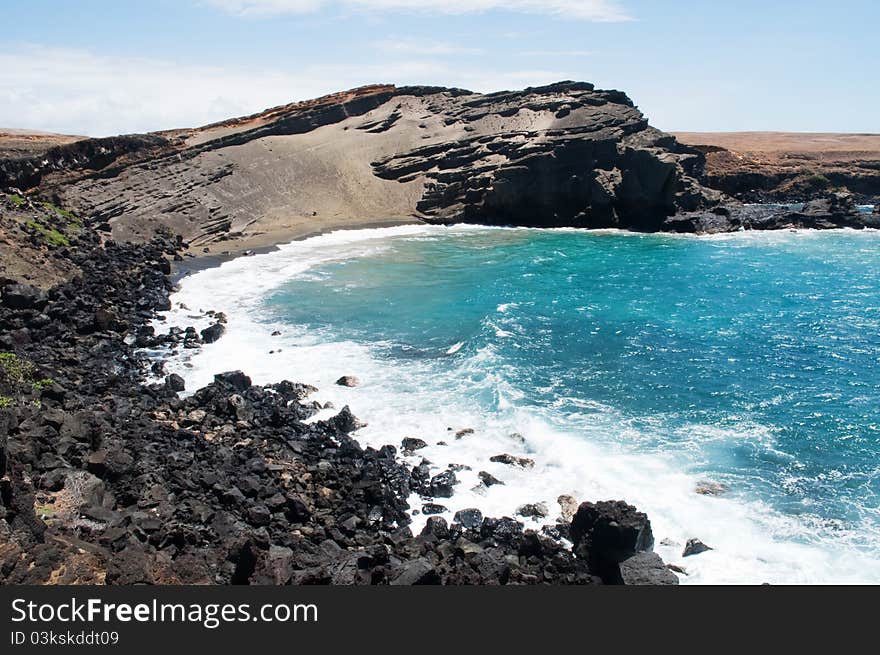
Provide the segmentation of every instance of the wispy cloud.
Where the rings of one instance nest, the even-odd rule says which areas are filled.
[[[544,84],[573,76],[566,70],[500,70],[490,67],[460,67],[432,58],[396,58],[369,64],[311,65],[291,71],[220,68],[215,66],[183,65],[175,61],[147,58],[120,58],[71,49],[55,49],[37,45],[0,52],[0,126],[96,136],[194,126],[246,114],[293,101],[302,100],[369,83],[432,84],[462,87],[485,92]]]
[[[469,0],[465,2],[452,2],[448,0],[201,0],[206,4],[214,6],[236,15],[274,15],[292,13],[307,13],[334,6],[349,9],[380,12],[398,11],[452,15],[480,13],[493,10],[564,17],[574,19],[601,22],[617,22],[631,20],[631,16],[617,0]]]
[[[484,49],[464,46],[454,43],[438,41],[428,41],[410,38],[400,39],[389,38],[373,42],[373,47],[386,54],[408,54],[425,56],[442,55],[478,55],[486,53]]]
[[[567,50],[561,49],[559,50],[524,50],[517,53],[522,56],[545,57],[588,57],[593,56],[597,53],[589,50],[571,49]]]

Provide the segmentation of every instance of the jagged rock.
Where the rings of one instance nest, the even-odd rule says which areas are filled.
[[[597,503],[585,502],[580,505],[571,523],[570,534],[576,554],[587,559],[592,570],[596,572],[608,583],[619,583],[619,571],[618,564],[638,553],[652,550],[654,541],[650,523],[646,515],[635,508],[621,501],[602,501]]]
[[[485,487],[490,487],[496,485],[504,485],[505,483],[488,473],[489,472],[481,471],[477,474],[482,483]]]
[[[185,381],[180,375],[176,374],[169,374],[165,379],[165,384],[168,389],[175,392],[181,392],[185,390]]]
[[[519,516],[538,519],[547,517],[549,513],[546,503],[532,503],[523,505],[517,508],[516,513]]]
[[[339,386],[349,387],[351,388],[355,387],[359,385],[359,381],[358,377],[346,375],[339,378],[335,383]]]
[[[578,504],[575,498],[570,495],[561,495],[556,499],[561,509],[561,515],[564,521],[571,522],[578,509]]]
[[[243,392],[251,388],[252,384],[251,379],[241,371],[234,371],[217,374],[214,377],[215,383],[235,390],[239,392]]]
[[[483,514],[479,509],[472,508],[460,510],[454,515],[454,522],[459,524],[466,529],[475,528],[479,527],[483,520]]]
[[[453,471],[448,470],[431,477],[429,485],[429,492],[431,496],[445,498],[449,498],[453,496],[454,492],[454,486],[458,484],[458,480]]]
[[[687,541],[682,554],[682,557],[687,557],[700,554],[714,549],[708,546],[698,539],[692,538]]]
[[[411,453],[424,448],[428,445],[425,441],[417,438],[407,437],[402,440],[401,445],[404,452]]]
[[[509,454],[500,454],[489,458],[491,462],[504,464],[510,466],[516,466],[522,468],[533,468],[535,463],[534,460],[527,458],[513,456]]]
[[[440,579],[433,565],[427,559],[421,558],[402,565],[398,572],[391,580],[391,585],[429,585],[440,584]]]

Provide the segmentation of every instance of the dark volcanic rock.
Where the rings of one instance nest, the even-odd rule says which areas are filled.
[[[225,334],[226,328],[222,323],[216,323],[201,331],[201,336],[204,343],[209,344],[217,341]]]
[[[851,194],[843,193],[832,193],[823,198],[808,202],[799,210],[777,205],[740,205],[736,203],[728,203],[708,211],[684,212],[666,219],[662,229],[682,233],[717,233],[741,230],[767,230],[794,229],[879,228],[880,222],[875,216],[860,213]]]
[[[413,452],[427,447],[427,443],[421,439],[409,437],[407,437],[402,440],[401,445],[402,449],[406,452]]]
[[[714,549],[708,546],[698,539],[694,538],[688,540],[683,551],[682,556],[687,557],[700,554]]]
[[[482,512],[478,509],[471,508],[458,511],[454,517],[454,522],[459,524],[467,529],[479,527],[483,520]]]
[[[180,376],[176,374],[171,374],[165,378],[165,383],[168,389],[175,392],[181,392],[185,390],[185,383],[184,379]]]
[[[47,304],[48,299],[45,293],[39,289],[26,284],[11,284],[4,287],[2,291],[2,300],[4,305],[12,309],[42,309]]]
[[[646,515],[635,508],[621,501],[603,501],[598,503],[585,502],[580,505],[571,523],[570,536],[573,543],[575,552],[589,561],[591,569],[595,571],[608,583],[620,583],[618,564],[638,553],[652,550],[654,541],[650,523]]]
[[[671,571],[657,554],[652,552],[641,552],[625,560],[619,564],[620,575],[622,583],[626,585],[678,585],[678,577]]]
[[[517,92],[465,96],[446,106],[447,120],[469,125],[491,116],[509,120],[510,129],[489,133],[479,130],[454,142],[433,143],[380,160],[373,165],[378,176],[407,182],[423,175],[428,183],[417,209],[428,219],[439,222],[462,222],[538,226],[627,227],[645,230],[659,230],[665,218],[679,211],[691,211],[717,205],[722,195],[702,187],[691,174],[702,166],[703,158],[699,152],[677,143],[674,138],[652,128],[627,96],[621,92],[596,90],[591,84],[564,82]],[[547,128],[534,131],[518,130],[517,114],[524,111],[549,114],[555,118]]]

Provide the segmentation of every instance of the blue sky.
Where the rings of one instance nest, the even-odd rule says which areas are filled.
[[[703,131],[760,130],[880,132],[880,57],[876,43],[880,6],[876,1],[702,0],[277,0],[0,0],[0,126],[100,135],[196,125],[367,83],[438,84],[489,92],[573,78],[627,91],[659,129]]]

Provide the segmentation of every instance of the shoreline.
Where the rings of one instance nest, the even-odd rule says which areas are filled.
[[[190,248],[184,252],[180,261],[172,262],[172,278],[175,282],[194,273],[221,265],[240,257],[267,253],[275,251],[282,245],[311,238],[338,231],[352,231],[409,225],[425,225],[430,224],[416,217],[358,222],[344,221],[326,224],[317,228],[284,230],[244,236],[235,240],[221,241],[201,248],[208,248],[210,252],[199,252],[200,248]]]
[[[258,386],[242,371],[219,372],[208,385],[183,398],[184,381],[171,373],[158,383],[148,383],[149,372],[161,378],[163,365],[145,354],[151,349],[164,359],[173,348],[200,349],[205,341],[194,328],[157,333],[150,322],[171,307],[171,264],[179,245],[162,236],[149,244],[116,244],[86,230],[72,247],[47,251],[50,256],[76,259],[83,275],[45,292],[27,285],[5,285],[0,306],[0,327],[17,338],[3,347],[22,379],[0,376],[0,391],[6,400],[0,411],[0,460],[7,475],[0,505],[0,533],[8,537],[0,553],[0,579],[5,584],[333,584],[337,585],[678,584],[678,580],[654,551],[649,517],[623,501],[583,502],[569,519],[539,532],[510,517],[490,518],[471,511],[448,521],[432,516],[417,535],[410,528],[407,500],[413,492],[429,497],[446,493],[449,476],[424,477],[399,457],[396,444],[362,448],[350,435],[361,426],[347,406],[322,421],[314,415],[322,408],[308,398],[316,389],[290,381]]]
[[[361,366],[361,360],[351,356],[347,349],[343,358],[333,357],[323,360],[325,364],[319,364],[320,371],[308,365],[301,365],[297,362],[315,362],[317,354],[309,353],[311,343],[307,338],[306,347],[301,351],[295,353],[297,338],[293,332],[289,335],[292,339],[287,339],[287,331],[282,324],[267,326],[264,339],[257,337],[260,332],[255,324],[244,325],[239,319],[242,312],[228,311],[236,305],[230,303],[223,289],[231,289],[230,280],[235,279],[237,272],[249,277],[255,274],[262,277],[262,273],[254,273],[260,270],[271,277],[287,271],[286,263],[300,262],[307,266],[311,258],[309,253],[314,253],[316,262],[323,261],[324,254],[322,250],[327,244],[333,249],[328,253],[332,257],[337,244],[328,242],[311,244],[296,247],[266,258],[266,262],[247,264],[241,261],[241,266],[236,266],[224,271],[216,271],[196,284],[195,282],[186,290],[190,297],[183,299],[189,307],[209,307],[208,299],[215,299],[220,304],[212,308],[230,313],[230,334],[225,337],[231,340],[225,347],[222,342],[215,347],[207,357],[200,362],[192,360],[198,372],[193,378],[182,370],[174,369],[188,380],[192,380],[198,386],[208,380],[204,375],[210,368],[210,360],[216,357],[218,362],[223,362],[222,366],[250,366],[249,372],[261,383],[276,381],[275,372],[286,371],[285,375],[292,375],[296,379],[304,381],[319,387],[320,393],[315,394],[314,398],[322,402],[330,400],[337,408],[350,403],[355,413],[369,422],[377,421],[364,435],[356,434],[352,436],[363,444],[376,447],[380,444],[395,440],[404,435],[422,438],[429,442],[442,436],[431,431],[429,427],[430,419],[426,419],[423,425],[414,424],[400,429],[385,429],[391,425],[387,421],[383,424],[382,417],[389,403],[391,407],[396,407],[401,410],[407,407],[394,400],[394,390],[381,382],[385,376],[379,375],[369,367]],[[480,463],[485,459],[472,459],[464,455],[442,454],[430,449],[417,453],[418,457],[423,455],[440,465],[449,461],[457,462],[474,467],[475,472],[479,466],[486,466]],[[333,386],[332,379],[341,374],[361,376],[366,382],[364,389],[349,391],[345,389],[340,390]],[[607,495],[614,497],[620,497],[629,499],[653,516],[650,503],[636,491],[628,491],[617,488]],[[256,345],[254,351],[246,350],[250,354],[239,361],[228,357],[231,348],[238,347],[240,337],[246,333],[247,338],[240,341],[246,349]],[[454,425],[456,430],[465,427],[477,427],[479,432],[482,428],[470,419],[462,419],[457,421],[450,415],[438,417],[443,421],[450,421],[442,425]],[[827,232],[829,237],[843,233],[854,234],[862,231],[847,229],[830,231],[829,230],[799,230],[806,238],[808,234],[819,236]],[[472,505],[491,515],[500,516],[502,512],[509,512],[513,509],[487,506],[482,505],[478,499]],[[379,413],[373,412],[379,405],[374,404],[356,404],[360,394],[364,394],[364,398],[376,396],[382,399],[383,407],[379,407]],[[663,517],[665,521],[659,521],[653,526],[659,539],[669,536],[663,529],[663,522],[669,523],[667,514],[658,514],[657,519]],[[266,360],[269,368],[263,365],[260,355],[283,345],[284,355],[276,355]],[[789,234],[787,230],[767,232],[768,236],[797,240],[799,235]],[[729,235],[733,239],[763,236],[766,231],[753,231],[757,233],[746,236],[742,233],[736,233]],[[438,504],[447,505],[453,510],[444,516],[448,521],[455,510],[466,506],[460,503],[454,506],[440,500]],[[661,548],[661,555],[668,561],[677,564],[681,564]],[[278,329],[282,334],[274,338],[269,338],[269,331]],[[462,225],[463,231],[478,230],[478,226]],[[373,235],[363,235],[364,239],[383,236],[380,231]],[[195,300],[199,290],[205,291],[200,295],[206,300],[202,301]],[[559,232],[574,232],[575,228],[561,228]],[[419,507],[422,503],[417,500],[409,503],[414,507]],[[660,236],[686,237],[694,235],[661,235]],[[703,536],[703,530],[695,530],[696,535]],[[410,465],[417,465],[418,461],[410,459]],[[694,243],[701,241],[704,237],[694,238]],[[469,480],[461,489],[466,489],[470,484]],[[496,452],[500,452],[507,447],[501,446]],[[454,234],[454,227],[450,232],[450,239]],[[482,453],[487,457],[496,453]],[[533,497],[521,501],[535,501]],[[523,228],[525,232],[536,228]],[[548,502],[549,507],[554,507],[553,502]],[[607,231],[613,233],[624,234],[618,231]],[[592,231],[580,231],[585,235]],[[350,235],[351,238],[359,238],[358,235]],[[583,498],[595,498],[592,494]],[[417,522],[423,521],[425,517],[420,517]],[[330,417],[325,412],[321,417]],[[494,475],[499,473],[489,468]],[[629,231],[628,235],[639,235]],[[594,458],[587,458],[586,461],[593,461]],[[281,353],[280,347],[274,352]],[[520,228],[507,228],[515,231]],[[237,294],[233,293],[230,297],[234,298]],[[380,434],[384,429],[385,437]],[[489,235],[494,227],[488,230]],[[691,492],[695,485],[691,484]],[[502,231],[506,228],[496,228]],[[251,313],[245,310],[244,314]],[[869,231],[876,234],[875,230]],[[725,235],[713,235],[716,237]],[[711,500],[707,502],[718,502]]]

